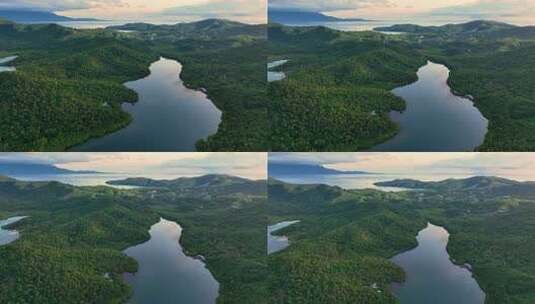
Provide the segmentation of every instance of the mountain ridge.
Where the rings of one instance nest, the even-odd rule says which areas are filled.
[[[5,163],[0,163],[0,176],[6,176],[29,175],[52,174],[89,174],[100,173],[96,171],[76,170],[72,170],[60,168],[54,165],[47,164],[27,163]]]
[[[17,22],[57,22],[80,21],[103,21],[98,19],[92,18],[74,18],[58,15],[52,12],[41,11],[31,10],[0,10],[0,17],[10,21]]]
[[[268,10],[268,22],[272,23],[291,24],[313,22],[360,22],[371,21],[366,19],[358,18],[340,18],[331,16],[318,12],[295,11],[287,10]]]
[[[345,171],[334,169],[327,168],[321,165],[317,164],[307,164],[285,163],[268,163],[268,174],[273,176],[282,175],[293,175],[297,174],[306,175],[320,174],[325,175],[342,175],[365,174],[372,174],[364,171]]]

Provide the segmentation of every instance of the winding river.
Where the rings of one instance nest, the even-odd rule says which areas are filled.
[[[15,230],[11,230],[3,229],[4,226],[7,226],[17,222],[27,217],[25,216],[19,216],[15,217],[12,217],[5,220],[0,220],[0,246],[8,244],[18,239],[20,236],[19,232]]]
[[[393,93],[406,101],[407,109],[403,112],[390,112],[390,118],[400,126],[400,132],[390,140],[374,147],[372,151],[395,151],[400,152],[423,151],[473,151],[483,143],[488,126],[488,122],[474,105],[472,99],[454,95],[447,82],[450,70],[445,66],[428,61],[426,65],[419,69],[417,73],[419,80],[409,85],[394,89]]]
[[[221,119],[222,113],[208,98],[204,92],[190,89],[186,87],[180,77],[182,66],[178,61],[162,58],[150,65],[150,75],[140,80],[125,83],[125,86],[137,92],[140,98],[137,103],[123,103],[122,108],[133,116],[133,122],[125,128],[100,138],[94,139],[72,149],[74,151],[108,151],[112,152],[117,151],[155,151],[160,152],[171,151],[175,152],[188,151],[196,151],[195,144],[199,139],[204,139],[217,132]]]
[[[126,279],[133,287],[134,293],[130,303],[143,304],[149,304],[153,303],[170,304],[190,303],[195,304],[214,304],[219,293],[219,284],[205,266],[202,257],[194,258],[187,256],[184,252],[179,242],[181,237],[182,229],[177,223],[163,219],[152,227],[149,232],[151,237],[149,241],[125,250],[125,254],[137,260],[139,264],[139,271],[134,274],[125,274]]]
[[[293,221],[285,221],[272,225],[268,226],[267,233],[267,251],[268,255],[282,250],[289,246],[289,239],[285,236],[280,236],[272,235],[273,232],[280,230],[296,223],[301,222],[298,220]]]
[[[16,70],[16,68],[15,67],[5,66],[5,64],[10,62],[16,59],[19,56],[10,56],[8,57],[0,58],[0,72],[11,72]]]
[[[406,276],[406,282],[402,284],[394,284],[392,288],[395,295],[399,300],[401,304],[426,304],[430,303],[439,304],[483,304],[485,300],[485,295],[468,269],[454,264],[450,259],[447,249],[449,234],[444,228],[430,224],[426,228],[420,231],[417,237],[418,246],[411,250],[400,254],[392,258],[393,262],[405,270]]]

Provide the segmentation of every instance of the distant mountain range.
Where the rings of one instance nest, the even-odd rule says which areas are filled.
[[[341,175],[345,174],[349,175],[360,174],[370,174],[369,172],[359,171],[343,171],[334,169],[330,169],[317,164],[306,164],[284,163],[269,163],[268,168],[268,173],[271,177],[293,175]]]
[[[515,29],[517,26],[501,22],[482,20],[478,20],[459,24],[448,24],[440,26],[423,26],[412,24],[399,24],[387,27],[381,27],[375,28],[375,30],[382,31],[386,31],[401,32],[417,34],[444,34],[453,35],[482,33],[486,33],[498,31]]]
[[[61,16],[51,12],[40,11],[26,10],[0,10],[0,18],[15,22],[25,23],[26,22],[54,22],[77,21],[101,21],[93,18],[72,18],[64,16]]]
[[[76,171],[65,169],[59,168],[53,165],[46,164],[26,163],[0,163],[0,175],[7,176],[35,175],[42,175],[65,174],[88,174],[99,173],[95,171]]]
[[[491,176],[476,176],[474,177],[459,179],[449,179],[433,182],[428,182],[410,179],[399,179],[391,181],[381,182],[374,183],[378,186],[397,187],[413,189],[424,189],[446,191],[488,191],[498,189],[509,188],[513,187],[518,188],[528,187],[535,190],[534,183],[532,182],[520,182],[503,178]]]
[[[110,185],[132,186],[158,188],[166,188],[174,190],[179,190],[183,192],[197,192],[201,195],[212,194],[216,193],[220,194],[243,193],[257,195],[266,192],[266,180],[260,180],[256,181],[233,176],[212,174],[196,177],[185,177],[169,180],[157,180],[143,177],[109,181],[105,182]]]
[[[358,18],[339,18],[322,14],[318,12],[292,11],[276,10],[268,10],[268,18],[269,22],[273,23],[290,24],[294,24],[314,22],[340,22],[363,21],[369,21],[369,20]]]
[[[157,25],[146,23],[133,23],[117,26],[110,26],[106,29],[136,31],[143,35],[147,35],[147,39],[162,39],[166,40],[183,39],[215,39],[244,36],[252,36],[265,39],[266,33],[265,25],[251,25],[223,19],[206,19],[200,21],[185,23],[180,23],[169,25]]]

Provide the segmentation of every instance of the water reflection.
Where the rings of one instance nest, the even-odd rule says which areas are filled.
[[[268,255],[282,250],[289,246],[289,239],[285,236],[278,236],[271,234],[286,227],[300,222],[298,219],[293,221],[285,221],[272,225],[268,226],[267,233],[267,251]]]
[[[9,72],[16,71],[16,69],[15,67],[5,66],[4,65],[16,59],[19,56],[10,56],[8,57],[0,58],[0,72]]]
[[[73,149],[73,151],[135,151],[196,151],[195,144],[199,139],[204,139],[217,132],[221,119],[222,114],[208,98],[204,92],[192,90],[185,87],[179,76],[182,70],[182,65],[174,60],[162,58],[150,66],[151,74],[145,78],[135,81],[126,83],[125,86],[132,89],[138,93],[140,99],[136,104],[124,103],[122,108],[133,116],[133,122],[125,128],[119,131],[97,139],[92,140]]]
[[[373,148],[373,151],[472,151],[483,143],[488,125],[487,121],[469,98],[460,97],[453,94],[447,82],[449,75],[449,69],[443,65],[430,62],[418,70],[418,81],[406,86],[395,89],[393,93],[406,101],[407,107],[403,113],[391,112],[391,119],[400,125],[400,132],[390,140]]]
[[[268,70],[268,82],[273,82],[282,80],[286,78],[286,74],[284,72],[276,71],[270,71],[287,63],[290,60],[279,60],[277,61],[269,62],[267,66]]]
[[[7,226],[17,222],[27,217],[25,216],[19,216],[15,217],[12,217],[5,220],[0,220],[0,246],[8,244],[18,239],[20,236],[19,232],[15,230],[11,230],[3,229],[4,226]]]
[[[201,257],[196,258],[188,257],[184,252],[179,242],[183,230],[177,223],[162,219],[158,223],[152,226],[150,230],[151,239],[145,243],[126,249],[125,253],[139,261],[139,271],[133,275],[126,275],[127,281],[133,285],[134,293],[130,303],[147,304],[157,303],[166,304],[188,303],[195,304],[215,304],[219,289],[219,284],[205,266]]]
[[[444,228],[429,224],[417,235],[418,247],[391,258],[393,262],[404,269],[406,273],[406,282],[401,285],[393,285],[393,292],[402,304],[426,304],[430,303],[439,304],[483,304],[485,300],[485,295],[469,270],[451,263],[447,249],[449,234]]]

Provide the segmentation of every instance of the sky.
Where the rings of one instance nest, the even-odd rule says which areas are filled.
[[[143,176],[158,175],[195,176],[209,174],[224,174],[238,176],[251,179],[266,179],[266,171],[267,153],[261,153],[78,153],[70,152],[68,153],[0,153],[0,163],[34,163],[55,165],[58,167],[73,170],[87,170],[111,173],[120,173]]]
[[[267,4],[266,0],[149,0],[32,0],[0,0],[0,9],[24,9],[48,11],[55,12],[60,15],[75,17],[89,17],[108,20],[118,20],[149,21],[153,20],[175,22],[193,21],[210,18],[223,18],[248,23],[266,23],[266,14]]]
[[[391,174],[438,175],[479,176],[497,176],[525,181],[535,181],[535,153],[368,153],[363,152],[359,153],[269,153],[269,162],[291,162],[296,163],[319,164],[329,168],[344,170],[359,170],[376,173]]]
[[[438,22],[461,21],[480,19],[486,19],[507,22],[522,25],[535,24],[535,0],[442,0],[438,1],[424,0],[270,0],[269,9],[281,9],[302,10],[320,12],[339,17],[363,18],[377,20],[385,20],[434,21]]]

